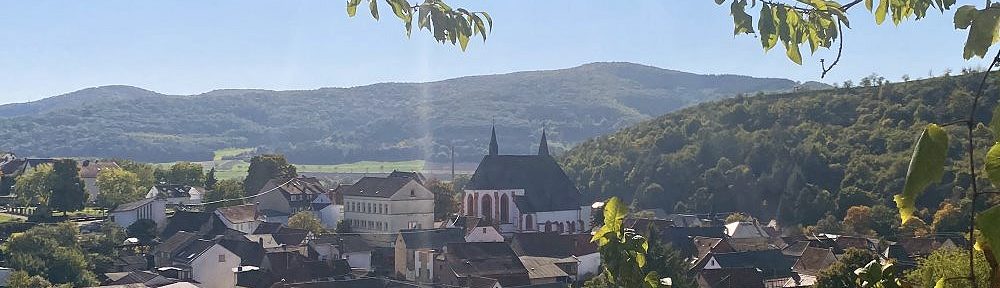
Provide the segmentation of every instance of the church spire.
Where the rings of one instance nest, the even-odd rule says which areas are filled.
[[[489,155],[498,155],[498,146],[496,132],[495,127],[495,123],[492,128],[490,144],[489,145]]]
[[[544,127],[543,128],[542,134],[538,150],[538,155],[549,155],[549,151],[547,143],[546,134]]]

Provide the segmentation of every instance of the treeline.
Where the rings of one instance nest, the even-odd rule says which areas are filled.
[[[578,145],[561,158],[568,173],[589,196],[598,199],[617,196],[627,199],[638,209],[661,208],[669,212],[748,212],[763,219],[777,218],[785,225],[816,225],[830,232],[887,235],[897,233],[898,219],[892,197],[901,191],[913,143],[927,122],[943,123],[964,118],[973,99],[968,92],[978,84],[975,76],[965,75],[891,84],[878,77],[866,77],[861,87],[737,98],[697,105]],[[904,227],[905,233],[927,233],[931,231],[961,231],[965,224],[960,215],[970,205],[962,199],[970,182],[965,161],[961,161],[964,133],[950,126],[952,138],[949,166],[942,182],[930,188],[917,204],[924,209],[918,213],[929,227]],[[980,126],[976,131],[977,147],[985,147],[993,138],[988,128]],[[990,112],[998,101],[997,97],[987,97],[980,107]],[[980,122],[989,123],[989,113],[981,113]],[[997,88],[990,88],[984,95],[997,95]],[[982,159],[985,151],[980,150],[976,159]]]

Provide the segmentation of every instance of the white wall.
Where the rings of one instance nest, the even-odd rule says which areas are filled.
[[[476,227],[469,232],[465,237],[466,242],[504,242],[504,238],[495,228],[491,227]]]
[[[354,252],[343,254],[342,258],[347,260],[352,269],[365,269],[369,271],[371,270],[371,251],[365,251],[361,252]]]
[[[583,278],[590,272],[590,277],[594,277],[600,273],[600,265],[601,261],[600,257],[600,253],[591,253],[591,254],[580,256],[576,256],[579,261],[577,277],[578,281],[588,280],[590,278]]]
[[[141,219],[149,219],[154,221],[157,225],[157,227],[162,227],[166,221],[165,208],[166,202],[162,200],[154,200],[147,204],[132,210],[116,212],[112,212],[112,216],[116,224],[122,227],[127,227],[132,224]]]
[[[192,262],[192,279],[202,284],[201,287],[212,288],[227,288],[236,287],[236,280],[235,275],[232,269],[238,267],[241,261],[240,257],[217,244],[210,248]],[[224,255],[224,262],[219,262],[219,255]]]

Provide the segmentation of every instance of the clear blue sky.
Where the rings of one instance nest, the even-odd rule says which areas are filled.
[[[302,89],[357,86],[380,82],[428,81],[471,75],[571,67],[595,61],[626,61],[697,73],[736,74],[834,82],[860,78],[875,71],[893,80],[906,73],[915,78],[941,73],[943,69],[982,66],[983,60],[963,61],[961,54],[966,31],[953,30],[950,11],[945,15],[935,12],[921,22],[907,22],[899,27],[874,25],[871,15],[860,6],[852,12],[854,29],[848,32],[842,62],[826,79],[819,79],[819,57],[833,58],[832,52],[822,50],[799,66],[787,60],[780,48],[765,54],[753,36],[733,36],[728,6],[716,6],[712,0],[655,0],[608,2],[557,0],[451,1],[453,5],[489,11],[496,24],[488,42],[472,41],[467,52],[434,42],[424,31],[407,40],[400,24],[384,6],[382,20],[377,22],[359,8],[359,17],[347,18],[343,0],[295,0],[145,1],[123,0],[93,1],[8,1],[0,1],[0,103],[24,102],[95,86],[117,84],[132,85],[168,94],[194,94],[222,88]]]

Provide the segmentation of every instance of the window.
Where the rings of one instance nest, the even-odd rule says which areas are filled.
[[[408,224],[408,228],[411,229],[418,229],[420,226],[418,222],[414,221],[409,221]]]
[[[410,197],[415,197],[415,190],[413,190],[411,189],[410,193]]]
[[[500,198],[500,219],[499,219],[501,223],[509,223],[509,199],[506,194],[503,194]]]
[[[221,255],[218,255],[218,262],[226,262],[226,258],[225,256],[227,255],[223,254],[219,254]]]

